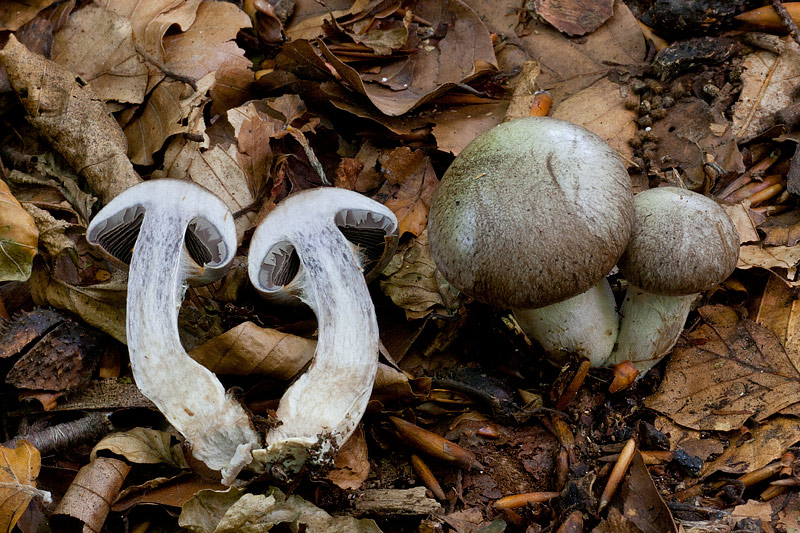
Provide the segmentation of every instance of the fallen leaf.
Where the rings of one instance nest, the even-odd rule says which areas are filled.
[[[440,109],[431,119],[434,124],[433,133],[439,150],[450,153],[456,156],[477,136],[502,122],[507,114],[508,102],[499,102],[494,104],[480,104]]]
[[[143,102],[148,82],[148,70],[142,59],[136,52],[133,40],[131,24],[129,20],[114,12],[101,7],[89,5],[73,13],[64,27],[55,34],[53,46],[53,60],[82,78],[96,95],[104,101],[112,100],[120,102],[137,104]]]
[[[337,453],[333,470],[327,473],[326,478],[340,488],[346,490],[352,490],[360,488],[369,475],[370,467],[367,444],[363,428],[361,425],[342,446]]]
[[[800,441],[800,428],[795,417],[778,416],[767,421],[750,432],[737,437],[719,457],[712,461],[705,463],[702,472],[703,478],[717,471],[736,474],[742,474],[756,470],[780,458],[787,448]]]
[[[800,247],[796,246],[765,246],[763,247],[759,244],[740,246],[739,261],[738,259],[737,268],[742,269],[748,269],[756,267],[774,271],[773,269],[785,269],[786,273],[784,277],[788,283],[796,284],[797,265],[800,261]]]
[[[731,515],[735,518],[752,518],[760,520],[763,523],[770,523],[772,520],[772,506],[770,502],[764,502],[753,500],[749,500],[744,504],[735,506],[731,512]]]
[[[37,252],[38,240],[38,232],[35,222],[11,193],[5,182],[0,179],[0,281],[24,281],[30,278],[33,260]]]
[[[780,41],[781,55],[765,50],[760,50],[745,57],[742,66],[744,70],[741,76],[743,85],[739,98],[733,108],[732,127],[737,142],[746,142],[774,125],[774,113],[795,101],[794,93],[800,73],[800,46],[790,39]]]
[[[624,515],[644,533],[659,533],[678,532],[678,528],[666,503],[660,495],[639,451],[637,450],[634,455],[630,468],[630,474],[623,487],[624,509]]]
[[[38,229],[40,243],[47,251],[51,258],[57,258],[63,251],[71,249],[75,249],[75,243],[66,236],[65,231],[73,225],[62,219],[57,219],[48,212],[32,204],[28,203],[23,207],[33,219]]]
[[[226,490],[218,490],[204,489],[196,493],[194,497],[187,501],[183,506],[178,522],[180,526],[199,533],[214,533],[220,521],[230,507],[243,496],[244,490],[236,487],[231,487]]]
[[[10,30],[15,31],[34,18],[39,12],[53,4],[55,0],[8,0],[0,4],[0,31]]]
[[[103,103],[87,88],[78,83],[75,74],[57,64],[29,51],[11,35],[7,44],[0,54],[0,61],[6,68],[12,85],[19,96],[28,114],[28,119],[87,181],[92,190],[107,202],[119,193],[141,181],[125,154],[126,146],[125,136]]]
[[[796,368],[800,368],[800,304],[795,291],[776,275],[770,275],[761,298],[755,321],[776,335],[786,351],[788,357]]]
[[[678,424],[700,430],[730,431],[739,428],[749,418],[760,421],[800,401],[800,374],[774,334],[750,320],[740,319],[735,310],[725,306],[705,306],[698,310],[705,323],[688,334],[689,345],[676,348],[671,356],[659,390],[644,401],[648,407],[667,415]]]
[[[122,512],[140,504],[155,504],[181,508],[189,501],[193,499],[197,493],[203,490],[212,490],[223,491],[227,489],[221,483],[205,479],[196,474],[182,473],[172,478],[156,478],[139,485],[126,487],[119,495],[112,507],[113,512]]]
[[[382,173],[387,180],[374,197],[394,212],[398,220],[398,233],[401,238],[406,232],[418,237],[426,228],[429,210],[439,181],[429,159],[423,150],[412,150],[406,147],[400,147],[388,153],[385,157],[379,158]]]
[[[533,6],[537,14],[557,29],[571,36],[577,36],[592,32],[608,20],[613,14],[614,0],[604,0],[600,2],[589,0],[534,0]]]
[[[190,356],[213,372],[219,374],[249,375],[253,374],[266,375],[282,380],[288,380],[295,376],[313,357],[316,347],[316,341],[266,328],[262,328],[250,322],[244,322],[189,352]]]
[[[113,433],[103,438],[100,442],[96,444],[91,453],[92,460],[98,457],[98,452],[107,451],[126,458],[130,462],[141,464],[153,464],[164,463],[179,469],[189,469],[180,443],[172,443],[173,437],[168,433],[147,428],[138,427],[129,431]]]
[[[36,488],[36,481],[41,465],[41,459],[38,450],[26,441],[21,439],[14,450],[0,446],[0,528],[6,531],[11,532],[32,499],[36,496],[42,497],[49,502],[49,494]]]
[[[395,304],[405,310],[407,319],[422,318],[431,313],[437,305],[451,310],[455,305],[458,292],[446,282],[437,269],[430,252],[428,244],[427,230],[416,239],[401,245],[383,272],[384,279],[380,279],[380,286],[386,295],[390,297]]]
[[[759,229],[764,232],[765,236],[762,243],[766,246],[786,246],[790,247],[794,246],[800,242],[800,210],[794,210],[789,212],[769,217],[765,223],[759,225]]]
[[[721,205],[731,219],[738,234],[741,244],[760,242],[761,238],[748,208],[742,202],[734,205]]]
[[[303,524],[308,531],[319,533],[338,533],[346,531],[352,533],[380,533],[381,531],[372,519],[357,519],[351,516],[332,516],[297,495],[286,496],[276,488],[271,488],[266,495],[244,494],[227,511],[216,528],[214,533],[238,533],[248,528],[254,531],[267,531],[278,524],[286,524],[294,530],[300,530]]]

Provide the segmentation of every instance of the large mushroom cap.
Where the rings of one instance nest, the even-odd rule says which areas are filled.
[[[558,119],[535,117],[519,119],[502,124],[476,138],[459,155],[444,175],[430,211],[429,240],[434,259],[448,281],[460,290],[479,300],[502,307],[533,308],[550,305],[586,291],[610,271],[625,248],[631,232],[632,194],[629,176],[618,155],[600,138],[582,127]]]
[[[728,277],[736,267],[739,251],[739,238],[734,226],[724,209],[714,201],[700,194],[674,187],[661,187],[639,193],[634,198],[635,213],[633,234],[628,247],[618,263],[619,268],[629,282],[651,293],[665,295],[689,295],[710,289]]]

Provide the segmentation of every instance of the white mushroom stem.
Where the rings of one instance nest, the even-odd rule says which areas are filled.
[[[613,366],[625,361],[631,361],[638,370],[640,377],[673,349],[683,329],[692,304],[698,294],[674,296],[652,294],[633,285],[629,285],[620,313],[621,317],[621,325],[615,348],[607,362],[607,366]]]
[[[603,278],[600,282],[585,292],[561,302],[537,309],[514,309],[513,313],[522,330],[541,345],[550,358],[557,363],[563,363],[571,353],[589,359],[594,367],[603,365],[611,353],[618,333],[619,321],[614,296],[607,279]]]
[[[253,236],[250,253],[250,275],[255,286],[264,292],[283,290],[264,278],[263,267],[275,264],[293,247],[301,261],[300,277],[291,283],[293,292],[313,310],[318,320],[318,341],[312,365],[289,388],[281,399],[277,412],[278,425],[267,432],[267,451],[253,455],[271,465],[276,465],[288,472],[296,472],[306,461],[311,466],[328,466],[339,448],[355,430],[366,408],[377,371],[379,344],[377,320],[361,267],[358,250],[344,237],[333,219],[342,212],[381,219],[391,225],[391,232],[396,231],[397,224],[394,215],[385,207],[354,192],[331,188],[320,188],[299,193],[285,200],[263,221]]]
[[[188,279],[202,280],[218,276],[232,257],[236,244],[232,215],[216,197],[192,183],[172,180],[154,180],[129,189],[114,199],[95,218],[86,232],[90,242],[104,242],[104,237],[119,231],[121,221],[130,222],[132,213],[143,217],[129,265],[126,327],[127,339],[133,375],[138,387],[190,443],[193,454],[210,468],[221,472],[224,483],[231,484],[240,470],[252,461],[251,451],[260,446],[260,440],[242,406],[226,393],[222,385],[213,373],[189,357],[179,341],[178,316]],[[198,265],[189,254],[184,238],[191,222],[202,228],[195,234],[197,239],[212,234],[211,242],[205,243],[216,257],[204,266]]]

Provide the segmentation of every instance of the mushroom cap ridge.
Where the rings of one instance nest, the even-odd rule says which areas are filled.
[[[628,247],[618,263],[620,270],[629,282],[651,293],[663,295],[687,295],[709,290],[729,276],[736,267],[739,253],[739,237],[731,220],[723,208],[715,201],[701,194],[674,187],[659,187],[639,193],[634,198],[635,213],[633,234]]]
[[[559,302],[588,290],[612,269],[628,242],[633,214],[630,178],[619,156],[599,137],[580,126],[554,118],[532,117],[514,120],[497,126],[473,140],[458,156],[443,177],[430,211],[429,238],[433,257],[446,279],[460,290],[477,299],[500,307],[537,308]]]

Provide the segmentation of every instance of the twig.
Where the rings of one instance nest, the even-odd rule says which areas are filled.
[[[800,45],[800,29],[794,21],[781,0],[772,0],[773,7],[783,23],[789,30],[795,42]]]
[[[151,63],[156,67],[167,77],[186,83],[191,86],[194,91],[198,91],[197,83],[193,78],[176,73],[170,69],[156,58],[151,55],[137,45],[134,45],[136,52],[142,56],[146,60]]]
[[[108,413],[102,412],[94,412],[83,418],[49,427],[44,430],[17,436],[1,445],[5,447],[10,447],[14,445],[20,440],[24,439],[35,447],[43,455],[77,446],[83,443],[95,441],[113,430],[113,426],[108,419]]]

